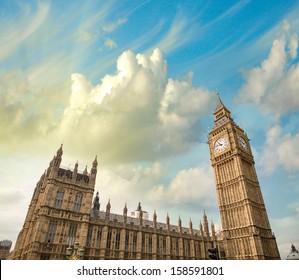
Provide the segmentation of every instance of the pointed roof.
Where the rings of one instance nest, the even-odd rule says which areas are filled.
[[[97,160],[97,156],[96,156],[94,161],[93,162],[93,167],[96,168],[98,164]]]
[[[190,218],[189,225],[191,229],[193,226],[192,219]]]
[[[154,210],[153,218],[154,220],[154,222],[157,218],[156,210]]]
[[[220,95],[218,91],[217,90],[217,94],[218,98],[216,107],[214,111],[214,112],[218,112],[219,110],[224,109],[228,111],[229,111],[225,106],[222,101]]]
[[[78,172],[78,159],[75,165],[74,170],[76,172]]]
[[[286,258],[286,260],[299,260],[299,252],[292,243],[291,247],[291,251],[290,253]]]
[[[128,211],[127,207],[127,203],[126,202],[123,210],[123,214],[126,215],[127,215],[127,209]]]
[[[110,211],[111,207],[110,201],[110,197],[106,206],[106,211]]]
[[[87,166],[87,164],[84,171],[83,170],[83,175],[88,175]]]
[[[62,150],[63,145],[62,143],[59,149],[58,148],[56,155],[58,156],[62,156],[63,152],[63,148]]]
[[[182,222],[179,214],[178,226],[181,227],[182,226]]]
[[[166,222],[168,226],[170,223],[170,218],[168,212],[167,213]]]

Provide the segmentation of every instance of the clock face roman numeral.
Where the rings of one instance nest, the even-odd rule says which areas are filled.
[[[214,151],[220,153],[218,152],[222,152],[227,149],[228,143],[228,139],[225,137],[221,137],[217,139],[214,144]]]

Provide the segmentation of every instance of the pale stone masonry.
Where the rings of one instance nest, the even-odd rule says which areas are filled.
[[[182,220],[178,219],[177,225],[171,224],[169,214],[163,223],[157,222],[157,215],[155,210],[151,221],[142,216],[148,213],[143,211],[140,203],[134,213],[135,217],[129,216],[126,204],[122,214],[111,213],[111,204],[108,200],[105,211],[101,210],[99,193],[94,194],[98,163],[95,157],[90,172],[85,168],[83,173],[78,172],[78,161],[72,171],[61,167],[63,150],[61,145],[49,166],[36,185],[23,227],[19,234],[11,259],[66,259],[66,248],[77,240],[84,251],[84,259],[151,259],[155,260],[166,259],[209,259],[208,248],[218,248],[221,259],[280,259],[275,238],[272,233],[254,165],[254,160],[246,133],[238,126],[234,122],[229,111],[218,96],[218,101],[214,114],[214,126],[209,135],[209,147],[216,180],[216,187],[221,220],[223,230],[216,234],[213,222],[209,228],[207,215],[204,210],[203,221],[197,230],[190,219],[189,227],[182,227]]]
[[[66,259],[66,247],[77,241],[84,249],[84,259],[208,259],[208,249],[216,246],[217,237],[212,223],[210,235],[206,212],[203,216],[203,226],[201,223],[199,230],[194,229],[191,220],[188,228],[183,227],[180,217],[177,226],[171,225],[169,216],[166,217],[166,223],[158,223],[156,211],[152,221],[143,219],[143,212],[140,204],[135,212],[139,210],[138,218],[134,218],[127,215],[127,206],[124,207],[123,215],[114,214],[110,212],[111,206],[109,201],[104,212],[100,210],[100,201],[98,191],[92,202],[97,171],[97,158],[94,160],[90,174],[85,170],[82,174],[78,172],[78,162],[73,171],[64,169],[60,166],[63,152],[62,145],[36,186],[28,211],[23,228],[19,234],[11,259]]]
[[[247,135],[233,120],[230,111],[224,106],[218,94],[218,100],[216,108],[214,112],[214,126],[209,135],[209,146],[212,165],[216,180],[216,187],[221,220],[223,230],[224,244],[227,259],[280,259],[280,257],[275,237],[272,232],[262,195],[255,168],[255,164]]]

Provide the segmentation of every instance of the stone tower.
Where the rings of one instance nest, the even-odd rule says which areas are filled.
[[[11,259],[65,259],[66,248],[77,240],[81,244],[85,244],[87,236],[89,220],[97,171],[97,157],[94,161],[89,175],[86,167],[82,174],[78,172],[78,163],[76,163],[73,171],[61,167],[63,151],[62,144],[56,154],[50,163],[48,168],[41,177],[35,188],[23,227],[19,234],[13,254]]]
[[[209,133],[209,146],[212,166],[215,174],[217,195],[223,232],[225,250],[228,259],[280,259],[275,237],[272,233],[261,191],[256,172],[254,159],[246,133],[234,122],[230,112],[224,105],[218,94],[218,99],[216,108],[214,112],[214,126]]]

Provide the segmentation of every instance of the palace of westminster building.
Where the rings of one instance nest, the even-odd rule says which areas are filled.
[[[82,174],[78,172],[78,162],[72,171],[62,168],[61,164],[63,151],[61,146],[37,184],[32,197],[23,227],[18,236],[14,250],[9,259],[28,259],[32,260],[43,259],[66,259],[66,249],[77,240],[84,251],[84,259],[151,259],[155,260],[170,259],[190,260],[199,259],[209,259],[208,248],[218,248],[220,259],[280,259],[279,253],[275,238],[272,232],[263,199],[256,172],[252,153],[246,133],[233,120],[229,111],[218,96],[218,100],[214,113],[214,126],[210,132],[208,141],[212,166],[214,170],[218,202],[222,227],[222,231],[216,234],[213,222],[209,228],[207,214],[203,213],[203,221],[198,229],[193,228],[191,220],[188,228],[183,227],[180,218],[177,225],[171,225],[168,214],[165,223],[157,222],[156,211],[150,221],[139,203],[133,218],[129,213],[125,204],[122,215],[110,212],[111,205],[109,201],[104,212],[100,209],[99,192],[94,195],[98,161],[96,157],[89,174],[86,167]]]

